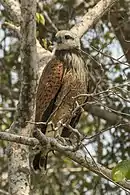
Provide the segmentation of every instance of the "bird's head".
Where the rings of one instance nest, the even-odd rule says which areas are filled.
[[[79,49],[80,47],[80,39],[75,35],[77,34],[75,34],[70,31],[64,30],[60,30],[62,31],[58,31],[56,35],[57,43],[56,50],[66,50],[75,49]]]

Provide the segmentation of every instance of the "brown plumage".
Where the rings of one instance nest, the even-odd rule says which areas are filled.
[[[62,83],[63,71],[63,63],[60,61],[56,59],[52,59],[47,65],[44,70],[41,76],[40,81],[38,86],[36,102],[36,110],[35,121],[38,122],[42,121],[43,122],[47,120],[49,116],[48,116],[47,112],[49,113],[51,108],[49,109],[51,102],[52,101],[53,101],[56,96],[57,93],[60,88]],[[44,131],[43,133],[45,133]]]
[[[48,136],[55,137],[58,135],[60,135],[64,137],[68,137],[70,133],[67,129],[60,125],[59,121],[63,123],[72,125],[74,127],[76,123],[80,116],[80,111],[74,114],[73,112],[77,105],[76,101],[80,105],[84,103],[86,99],[84,96],[79,96],[81,97],[73,98],[81,94],[87,93],[88,84],[86,66],[85,62],[80,51],[80,42],[78,38],[72,33],[68,31],[59,31],[56,36],[59,40],[58,41],[57,46],[54,57],[50,61],[46,66],[42,74],[40,79],[39,84],[37,91],[36,104],[36,109],[35,122],[48,122],[52,121],[54,127],[60,127],[55,132],[50,125],[38,125],[37,127],[41,129],[42,132]],[[45,154],[44,156],[43,154],[41,159],[41,152],[35,156],[33,163],[34,169],[36,170],[43,166],[46,160]]]

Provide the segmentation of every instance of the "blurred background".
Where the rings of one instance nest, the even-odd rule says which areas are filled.
[[[122,160],[128,159],[130,155],[129,144],[130,146],[130,138],[129,136],[130,126],[128,122],[130,118],[130,0],[120,0],[87,32],[84,35],[81,40],[82,50],[86,51],[85,59],[90,71],[91,82],[90,87],[90,92],[95,94],[90,99],[86,106],[77,126],[80,132],[85,134],[84,144],[87,156],[109,168],[113,168],[116,164]],[[47,174],[42,176],[36,175],[32,173],[32,195],[74,195],[125,195],[126,193],[117,186],[84,168],[60,154],[57,154],[48,159],[48,165]],[[15,33],[7,28],[4,23],[10,21],[8,14],[0,4],[0,92],[0,131],[4,131],[8,129],[13,121],[19,96],[20,84],[20,41]],[[41,44],[46,49],[51,50],[51,46],[55,43],[55,34],[57,30],[70,29],[76,23],[80,22],[83,15],[96,5],[97,0],[39,0],[37,3],[37,12],[36,16],[37,26],[37,38]],[[7,179],[8,173],[6,149],[8,143],[5,141],[0,141],[0,189],[7,191],[8,187],[8,181]],[[4,191],[0,191],[0,194],[4,194]]]

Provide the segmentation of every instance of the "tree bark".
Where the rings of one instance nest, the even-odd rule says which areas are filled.
[[[21,64],[22,68],[21,85],[21,89],[18,107],[16,112],[16,116],[15,120],[10,129],[14,133],[24,136],[28,137],[30,136],[30,132],[33,128],[33,125],[29,123],[28,124],[25,122],[30,120],[34,121],[34,116],[33,118],[35,100],[36,84],[37,79],[36,74],[38,71],[39,79],[41,73],[51,54],[51,53],[42,48],[39,43],[37,43],[38,57],[37,55],[38,62],[38,66],[36,60],[36,51],[35,42],[36,36],[35,32],[36,32],[35,22],[36,2],[35,0],[21,0],[21,12],[19,3],[14,0],[7,0],[9,1],[0,0],[0,1],[6,10],[14,24],[18,26],[21,21],[21,35],[18,37],[21,37]],[[8,149],[9,159],[9,194],[14,195],[28,195],[30,192],[30,178],[29,155],[29,150],[28,146],[23,145],[16,143],[12,143]],[[94,8],[83,17],[83,22],[81,22],[81,25],[76,25],[72,30],[80,37],[94,24],[115,1],[116,0],[101,0]],[[84,162],[82,162],[83,158],[80,154],[68,152],[64,154],[76,161],[83,166],[86,166],[86,156]],[[87,168],[96,173],[99,173],[99,170],[95,171],[92,167],[95,166],[92,161],[88,161],[89,167],[87,164]],[[64,151],[60,149],[59,150],[55,147],[61,154]],[[15,5],[12,8],[12,4]],[[15,128],[15,132],[13,131]]]
[[[33,120],[33,115],[35,104],[36,80],[37,82],[36,71],[37,66],[36,57],[36,26],[35,21],[36,5],[36,1],[34,0],[22,0],[21,3],[21,12],[22,16],[21,29],[21,36],[22,34],[21,41],[21,87],[19,101],[17,110],[16,119],[10,129],[15,128],[15,133],[29,137],[32,129],[33,129],[33,125],[27,123],[26,121]],[[9,150],[9,162],[8,167],[9,173],[9,194],[14,195],[26,195],[30,194],[30,177],[29,154],[29,147],[21,144],[14,143],[10,145]]]

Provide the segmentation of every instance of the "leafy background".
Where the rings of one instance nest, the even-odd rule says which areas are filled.
[[[112,169],[121,161],[128,160],[130,155],[129,144],[130,140],[129,135],[129,125],[128,121],[130,117],[130,58],[129,38],[130,32],[130,20],[129,1],[122,0],[118,3],[105,14],[96,25],[93,26],[82,38],[82,48],[86,53],[86,63],[90,69],[90,74],[92,81],[90,92],[98,94],[91,97],[87,105],[87,110],[84,111],[77,127],[80,131],[86,135],[86,139],[84,141],[86,153],[89,157],[107,167]],[[105,195],[118,195],[126,193],[110,182],[96,175],[60,154],[55,154],[48,159],[48,167],[47,174],[43,176],[32,174],[32,194],[36,195],[46,194],[67,195],[80,194]],[[9,20],[8,15],[0,4],[0,23],[1,27],[0,32],[0,130],[3,131],[7,130],[14,119],[15,110],[18,101],[20,86],[20,42],[14,33],[8,30],[4,22]],[[82,16],[99,1],[67,0],[47,0],[41,1],[37,4],[37,13],[36,17],[37,25],[37,37],[43,47],[47,49],[51,50],[51,46],[55,43],[55,34],[57,30],[70,29],[75,23],[79,22]],[[8,173],[7,162],[7,156],[6,152],[7,142],[0,140],[0,189],[8,190],[8,182],[7,177]],[[117,118],[115,118],[116,123],[113,123],[113,115],[110,115],[109,120],[104,120],[104,113],[97,117],[97,113],[88,112],[88,107],[97,106],[100,112],[103,110],[107,115],[115,113]],[[127,166],[124,164],[113,169],[113,176],[116,170],[121,170],[125,174],[123,178],[118,177],[118,180],[129,179],[125,173],[129,171]],[[104,131],[98,135],[97,135],[100,131]],[[130,161],[123,161],[128,163]]]

